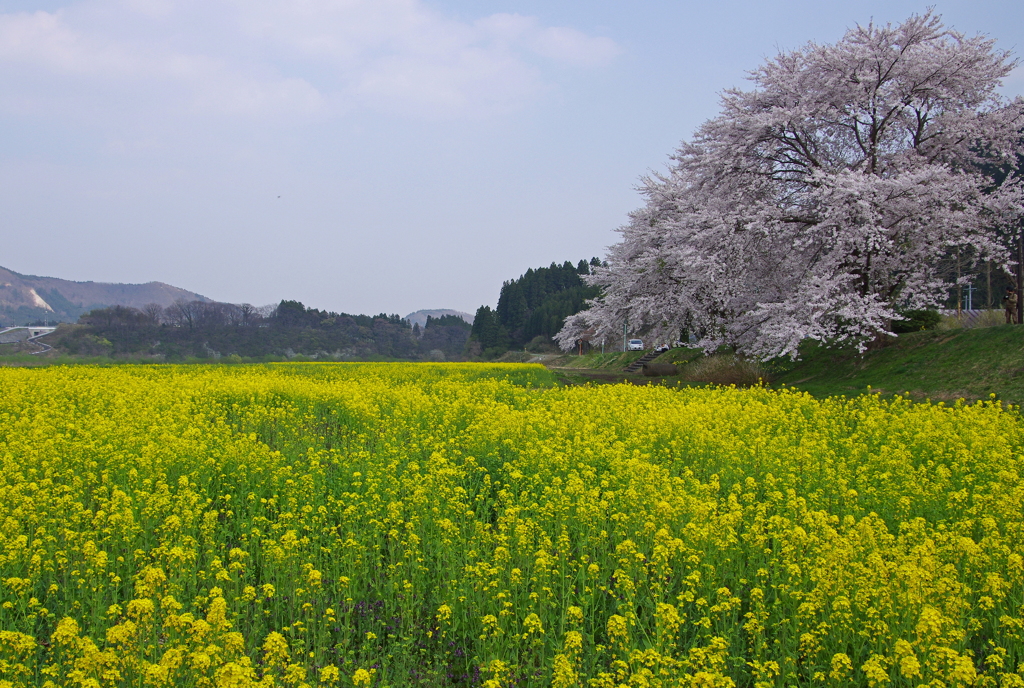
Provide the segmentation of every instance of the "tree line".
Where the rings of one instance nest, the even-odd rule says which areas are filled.
[[[77,325],[60,327],[52,343],[60,350],[73,355],[142,356],[174,361],[232,356],[253,359],[309,358],[341,360],[458,360],[464,358],[471,325],[456,317],[429,318],[424,327],[412,326],[397,314],[359,315],[331,312],[308,307],[298,301],[284,300],[275,306],[255,307],[251,305],[196,301],[179,301],[167,307],[153,304],[140,308],[117,306],[95,309],[81,316]]]
[[[145,357],[173,361],[230,357],[275,360],[299,357],[332,360],[491,360],[511,349],[557,351],[553,339],[567,318],[587,307],[587,302],[599,296],[599,288],[585,283],[584,278],[605,264],[597,258],[528,269],[521,277],[503,282],[496,307],[480,306],[471,325],[455,315],[428,317],[424,326],[413,325],[396,314],[356,315],[315,309],[293,300],[284,300],[273,306],[180,300],[165,308],[156,303],[140,308],[119,305],[94,309],[80,316],[76,325],[62,325],[51,341],[55,348],[72,355],[129,357]]]

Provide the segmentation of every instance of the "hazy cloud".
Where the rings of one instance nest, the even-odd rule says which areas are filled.
[[[87,75],[123,75],[134,71],[136,60],[121,45],[76,31],[64,21],[61,12],[50,13],[40,11],[30,14],[0,15],[0,59],[11,68],[22,66],[36,67],[62,74]]]
[[[549,27],[538,30],[532,44],[538,54],[573,65],[587,67],[599,66],[612,60],[621,51],[612,39],[597,37],[591,37],[573,29],[561,27]]]
[[[110,99],[111,90],[123,89],[134,103],[158,101],[168,111],[256,116],[316,116],[363,108],[411,116],[458,117],[514,110],[552,85],[543,72],[549,64],[593,69],[611,61],[620,50],[611,39],[587,35],[572,28],[543,26],[536,18],[501,13],[469,23],[443,16],[421,0],[255,0],[237,1],[89,0],[52,12],[0,14],[0,108],[21,111],[30,106],[53,111],[69,108],[85,111],[103,106],[88,99]],[[103,91],[90,91],[89,84],[102,84]],[[69,78],[76,80],[72,89],[65,86]]]

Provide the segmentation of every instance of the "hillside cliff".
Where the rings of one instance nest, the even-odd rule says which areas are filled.
[[[75,322],[80,315],[92,309],[115,305],[122,305],[140,308],[152,302],[167,307],[180,298],[189,301],[211,301],[207,297],[160,282],[151,282],[143,284],[129,284],[94,282],[79,282],[55,278],[20,274],[0,266],[0,325],[15,325],[40,320],[63,322]]]

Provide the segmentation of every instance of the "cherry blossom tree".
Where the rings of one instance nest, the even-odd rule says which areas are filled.
[[[984,171],[1015,162],[1024,126],[1024,100],[1004,100],[995,89],[1018,62],[983,36],[969,38],[944,26],[930,11],[895,26],[856,26],[834,45],[811,45],[776,56],[751,73],[754,89],[725,91],[720,115],[702,125],[693,138],[679,147],[667,172],[644,178],[641,190],[646,202],[619,231],[622,239],[587,280],[603,289],[590,308],[568,319],[556,339],[567,350],[579,337],[616,339],[625,329],[648,332],[648,338],[674,340],[682,329],[697,334],[697,345],[710,352],[724,344],[756,357],[795,356],[801,340],[867,342],[888,331],[899,310],[939,306],[952,283],[937,270],[941,258],[955,251],[975,262],[991,260],[1006,268],[1011,258],[999,237],[999,227],[1018,220],[1024,207],[1020,181],[1012,174],[998,185]]]

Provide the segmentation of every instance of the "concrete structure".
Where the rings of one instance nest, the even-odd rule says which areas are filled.
[[[0,344],[22,342],[54,332],[57,327],[11,327],[0,330]]]

